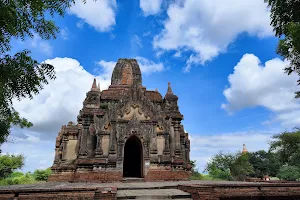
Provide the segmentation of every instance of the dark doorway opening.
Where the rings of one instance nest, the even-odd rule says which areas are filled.
[[[134,136],[130,136],[132,137],[128,138],[125,144],[124,151],[123,171],[123,176],[126,177],[136,177],[141,178],[142,176],[142,146],[140,141],[138,137]]]

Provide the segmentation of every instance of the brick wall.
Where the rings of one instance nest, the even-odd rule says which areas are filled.
[[[12,200],[14,198],[15,194],[13,193],[5,194],[1,194],[0,192],[0,199],[3,200]]]
[[[255,186],[239,184],[240,185],[220,185],[217,184],[213,185],[179,185],[177,188],[184,191],[190,193],[193,199],[202,200],[258,200],[262,199],[269,200],[281,200],[296,199],[300,199],[300,185],[291,187],[292,186],[285,186],[273,184],[263,185],[257,185]]]
[[[121,172],[117,171],[103,171],[99,172],[77,172],[75,173],[73,181],[76,182],[86,182],[84,181],[91,182],[107,182],[120,181],[123,179],[123,175]]]
[[[190,175],[190,173],[185,171],[166,170],[155,170],[151,169],[151,171],[150,169],[145,177],[145,181],[171,181],[184,180],[188,180],[188,178]]]
[[[7,193],[0,191],[0,199],[3,200],[116,200],[116,196],[117,188],[115,187],[102,187],[100,188],[92,188],[72,189],[54,189],[49,190],[45,189],[41,189],[18,191],[6,191]]]
[[[20,193],[17,199],[15,200],[94,200],[95,192],[96,191],[83,191],[79,192],[73,191],[67,192],[63,192],[55,191],[57,192],[52,192],[42,191],[44,192],[30,193]]]
[[[49,182],[65,182],[63,181],[72,182],[106,182],[121,181],[123,178],[123,176],[121,172],[119,171],[102,171],[98,172],[82,172],[68,173],[56,174],[52,174],[48,179]]]
[[[121,181],[123,180],[123,176],[122,172],[118,171],[100,171],[98,172],[79,172],[71,173],[52,174],[48,179],[49,182],[65,182],[63,181],[72,182],[108,182]],[[150,169],[145,177],[144,176],[145,181],[168,181],[187,180],[190,175],[190,173],[185,171],[179,170],[158,170]]]

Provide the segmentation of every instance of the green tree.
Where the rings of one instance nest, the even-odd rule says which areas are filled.
[[[273,136],[274,142],[273,140],[270,144],[270,151],[278,154],[279,161],[284,165],[284,164],[291,165],[298,165],[300,168],[300,161],[299,163],[300,157],[300,129],[296,128],[295,131],[291,132],[284,132],[280,134]]]
[[[277,154],[271,152],[267,152],[263,150],[259,150],[261,151],[254,152],[250,152],[248,153],[249,159],[250,164],[253,166],[253,173],[249,175],[251,175],[253,177],[257,177],[261,178],[265,175],[274,176],[276,176],[279,170],[279,169],[282,165],[283,164],[279,161],[278,156]]]
[[[300,76],[300,0],[264,0],[268,5],[271,9],[271,24],[274,28],[275,33],[277,37],[281,38],[278,45],[277,49],[277,53],[289,61],[290,61],[290,65],[285,68],[286,73],[290,74],[294,72]],[[300,91],[296,92],[296,97],[299,98],[300,96]],[[298,82],[300,85],[300,78]]]
[[[214,179],[228,180],[232,180],[232,175],[231,177],[230,169],[222,170],[216,167],[217,166],[212,166],[209,171],[209,176],[213,178]]]
[[[47,181],[49,176],[51,175],[51,168],[48,168],[44,170],[40,170],[38,169],[34,171],[33,175],[35,179],[35,180],[40,181]]]
[[[12,99],[15,98],[19,100],[23,98],[31,98],[39,92],[48,81],[50,79],[54,79],[55,77],[54,67],[45,63],[39,63],[38,61],[31,57],[29,50],[24,50],[13,55],[11,55],[11,39],[17,39],[26,40],[27,38],[31,38],[37,35],[44,40],[55,39],[59,31],[59,29],[52,20],[46,19],[46,13],[52,17],[57,14],[60,16],[64,16],[66,9],[76,2],[73,0],[60,1],[50,0],[9,0],[5,1],[0,1],[0,144],[6,141],[8,135],[9,135],[11,126],[16,125],[22,128],[34,125],[24,118],[20,117],[18,112],[14,109]]]
[[[204,171],[209,173],[210,176],[216,179],[232,180],[230,179],[232,179],[230,171],[231,168],[236,159],[236,155],[234,154],[229,154],[231,153],[226,154],[222,152],[217,153],[219,154],[214,155],[208,163],[207,163]]]
[[[245,180],[246,176],[251,175],[249,174],[253,173],[253,167],[249,161],[249,157],[248,153],[244,154],[237,154],[235,161],[232,164],[230,170],[231,175],[233,176],[235,180],[241,180],[239,181]]]
[[[222,171],[226,171],[226,170],[230,169],[230,168],[236,157],[235,154],[229,154],[231,153],[226,154],[222,152],[217,153],[219,154],[214,155],[211,159],[207,164],[205,168],[205,171],[208,172],[212,169],[216,168],[222,170]]]
[[[6,154],[8,155],[0,155],[0,179],[6,178],[10,176],[15,170],[20,169],[23,167],[24,163],[24,156],[22,155],[12,155]]]
[[[300,168],[296,166],[282,166],[280,169],[278,174],[277,177],[283,180],[294,181],[295,181],[300,179]]]

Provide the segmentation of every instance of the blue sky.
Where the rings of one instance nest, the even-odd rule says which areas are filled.
[[[201,170],[212,155],[220,151],[233,152],[240,150],[244,142],[250,151],[268,148],[270,136],[284,130],[289,130],[300,123],[300,101],[295,99],[293,92],[297,90],[295,75],[288,76],[282,72],[288,62],[280,59],[275,51],[278,41],[270,27],[269,11],[262,0],[135,0],[126,1],[102,0],[97,2],[89,1],[84,5],[79,1],[69,9],[64,18],[58,17],[53,18],[61,31],[56,40],[43,41],[37,35],[25,41],[13,41],[13,53],[26,48],[32,50],[32,56],[41,62],[47,62],[54,65],[57,73],[57,79],[46,86],[44,90],[32,100],[15,101],[15,107],[22,115],[34,123],[34,127],[27,129],[12,128],[13,142],[2,145],[3,153],[23,153],[26,157],[25,171],[32,171],[37,168],[45,168],[52,165],[54,154],[54,143],[61,126],[70,121],[75,121],[85,96],[90,87],[94,76],[100,82],[102,90],[108,87],[112,70],[116,61],[120,58],[137,58],[143,73],[143,85],[152,90],[157,88],[164,95],[167,89],[167,82],[171,82],[173,92],[179,96],[179,108],[184,117],[183,125],[190,135],[192,148],[191,157]]]

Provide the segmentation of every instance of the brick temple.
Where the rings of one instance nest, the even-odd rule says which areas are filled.
[[[190,140],[181,123],[183,116],[180,112],[177,102],[178,98],[172,91],[170,83],[168,83],[167,91],[164,97],[157,91],[148,90],[142,84],[142,76],[140,68],[135,59],[119,59],[112,73],[111,84],[107,90],[100,91],[100,87],[94,78],[91,90],[87,92],[85,100],[77,118],[77,125],[70,122],[66,125],[62,127],[56,139],[55,150],[55,156],[52,168],[52,174],[49,178],[49,181],[66,181],[77,182],[81,181],[94,182],[105,182],[120,181],[127,177],[131,177],[143,179],[147,181],[170,180],[186,180],[190,173],[191,168],[190,161]]]

